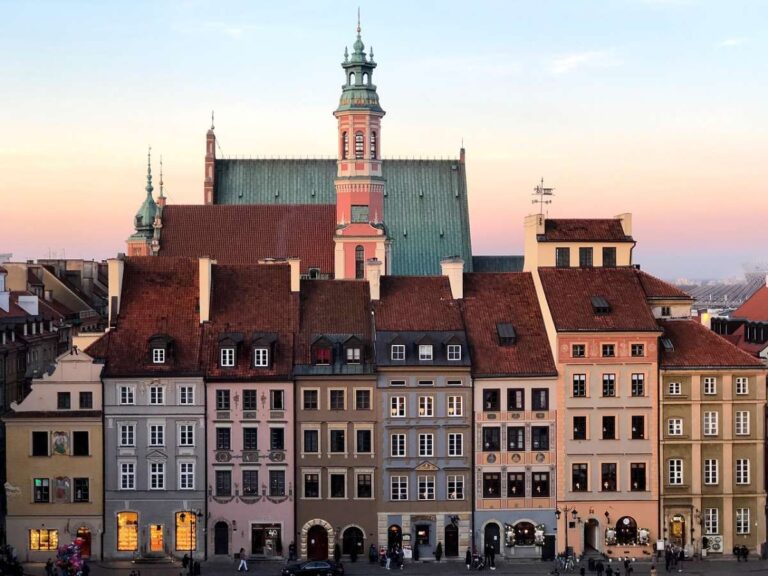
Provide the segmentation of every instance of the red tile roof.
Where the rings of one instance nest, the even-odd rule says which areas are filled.
[[[301,305],[299,334],[297,340],[296,364],[311,364],[311,346],[316,337],[322,335],[359,335],[366,348],[371,346],[371,324],[369,283],[357,280],[306,280],[301,282]]]
[[[472,372],[477,376],[495,376],[556,375],[557,373],[537,299],[531,273],[474,273],[464,275],[464,295],[462,310],[472,357]],[[517,337],[516,344],[501,346],[497,332],[497,323],[508,323],[513,325]]]
[[[745,338],[745,325],[742,324],[730,334],[725,334],[721,336],[739,348],[756,357],[759,357],[760,353],[768,347],[768,342],[759,343],[753,342],[747,342]]]
[[[632,237],[625,235],[620,219],[545,219],[545,233],[537,239],[544,242],[555,241],[590,241],[613,242],[633,242]]]
[[[166,373],[177,375],[197,375],[201,373],[200,360],[200,336],[198,304],[199,293],[198,260],[189,258],[126,257],[117,327],[87,349],[87,354],[106,358],[105,377],[121,376],[160,375]],[[149,338],[159,334],[165,334],[173,338],[173,356],[164,364],[152,364],[149,355]]]
[[[715,333],[698,322],[690,320],[658,320],[659,324],[664,330],[663,337],[669,338],[673,344],[674,350],[670,352],[661,347],[662,355],[660,364],[662,368],[732,368],[766,368],[763,364],[756,358]]]
[[[301,271],[306,273],[310,267],[319,268],[322,273],[333,274],[334,261],[335,205],[167,205],[163,211],[159,256],[212,257],[221,264],[240,263],[256,263],[258,259],[296,257],[301,258]]]
[[[557,330],[562,332],[575,331],[659,331],[658,327],[647,303],[646,297],[635,269],[628,267],[618,268],[539,268],[539,273],[550,310]],[[603,297],[610,305],[610,312],[603,314],[595,314],[592,303],[592,297]]]
[[[464,329],[459,307],[457,303],[452,297],[448,278],[444,276],[425,277],[421,276],[383,276],[381,280],[380,300],[374,303],[376,329],[385,331],[460,331]]]
[[[210,321],[204,328],[203,361],[208,377],[223,379],[242,379],[281,378],[291,376],[293,360],[293,320],[295,316],[295,301],[290,291],[290,267],[286,264],[252,265],[213,265],[211,312]],[[277,340],[272,351],[271,366],[267,368],[254,368],[251,351],[256,332],[274,334]],[[228,333],[239,333],[244,337],[237,351],[237,365],[232,368],[220,368],[219,338]]]
[[[645,293],[648,298],[671,299],[677,299],[694,300],[691,296],[675,286],[642,271],[637,272],[641,284]]]
[[[746,319],[752,321],[768,321],[768,286],[765,285],[760,288],[743,304],[731,314],[732,318]]]

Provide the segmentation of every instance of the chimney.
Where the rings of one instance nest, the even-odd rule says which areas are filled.
[[[301,277],[300,270],[300,258],[287,258],[290,268],[290,289],[292,293],[298,293],[300,290],[300,281]]]
[[[632,217],[631,213],[623,213],[616,216],[616,219],[620,219],[623,231],[626,236],[632,236]]]
[[[18,303],[19,307],[32,316],[37,316],[39,313],[39,303],[37,295],[19,295],[17,303]]]
[[[382,262],[375,258],[367,260],[365,264],[365,275],[369,284],[371,302],[380,300],[380,281],[382,269]]]
[[[6,285],[5,281],[6,277],[6,273],[5,269],[0,266],[0,310],[5,312],[9,312],[10,304],[10,292],[6,290]]]
[[[459,257],[451,257],[441,260],[442,275],[447,276],[449,280],[453,299],[463,299],[463,279],[464,261]]]
[[[201,324],[210,320],[210,312],[212,289],[212,265],[216,262],[209,257],[201,257],[199,260],[199,311]]]
[[[117,259],[109,259],[107,263],[108,269],[108,319],[110,328],[116,326],[117,318],[120,311],[120,304],[122,287],[124,272],[124,254],[118,254]]]

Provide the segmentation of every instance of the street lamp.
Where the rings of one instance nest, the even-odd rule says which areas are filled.
[[[556,519],[559,520],[562,514],[564,514],[565,526],[565,552],[567,556],[569,548],[568,541],[568,513],[570,512],[574,521],[578,518],[578,513],[574,506],[570,507],[566,506],[562,510],[559,508],[555,510]]]
[[[190,523],[193,523],[193,528],[190,532],[189,541],[189,560],[188,562],[189,576],[194,576],[194,550],[196,542],[197,526],[198,520],[203,516],[202,512],[198,510],[197,512],[192,512],[190,516]],[[182,524],[186,523],[187,515],[185,512],[181,512],[179,516]]]

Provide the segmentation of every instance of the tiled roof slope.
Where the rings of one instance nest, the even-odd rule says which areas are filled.
[[[693,300],[689,294],[674,286],[664,281],[642,271],[638,271],[637,274],[647,298],[676,299]]]
[[[759,289],[743,304],[731,314],[732,318],[746,319],[752,321],[768,321],[768,286],[764,285]]]
[[[645,294],[635,269],[629,267],[609,268],[542,268],[538,270],[555,326],[558,331],[659,331],[658,327],[647,303]],[[596,314],[592,305],[592,297],[603,297],[610,306],[610,312],[605,314]]]
[[[632,237],[625,235],[620,220],[616,219],[545,219],[545,231],[543,235],[539,235],[538,240],[542,242],[557,241],[594,241],[617,242],[633,242]]]
[[[301,282],[300,309],[300,324],[296,347],[296,364],[311,364],[311,345],[318,336],[335,334],[356,335],[363,341],[364,347],[370,347],[371,339],[370,290],[367,282],[352,280],[305,280]]]
[[[125,376],[158,375],[166,373],[195,375],[200,374],[200,336],[198,304],[199,293],[198,260],[189,258],[126,257],[119,316],[116,328],[108,332],[106,336],[87,349],[87,354],[106,359],[104,377]],[[173,339],[173,358],[164,365],[152,364],[149,355],[149,338],[159,334],[166,334]]]
[[[524,264],[524,257],[513,255],[505,256],[501,255],[497,256],[492,255],[490,256],[472,256],[472,271],[481,273],[492,272],[522,272]]]
[[[658,320],[659,324],[664,330],[663,337],[669,338],[673,345],[673,351],[667,351],[662,346],[661,368],[673,368],[738,367],[757,368],[764,367],[760,360],[737,347],[698,322],[690,320]]]
[[[722,335],[722,337],[739,348],[755,356],[759,356],[762,351],[768,348],[768,342],[759,343],[753,342],[747,342],[745,336],[745,325],[743,323],[731,333]]]
[[[458,304],[452,297],[448,278],[444,276],[421,277],[395,276],[383,276],[381,280],[380,300],[374,303],[376,329],[382,331],[464,331],[463,323]]]
[[[160,257],[193,257],[210,256],[222,264],[256,263],[261,258],[300,257],[302,272],[306,273],[310,267],[320,268],[323,273],[333,274],[334,258],[335,206],[327,205],[263,205],[241,206],[168,205],[163,210],[163,226],[160,238]]]
[[[497,376],[556,375],[557,373],[537,299],[531,273],[510,273],[488,274],[473,273],[464,275],[464,295],[462,310],[471,352],[473,374],[477,376]],[[515,328],[516,344],[502,346],[499,341],[497,323],[509,323]]]
[[[386,180],[385,213],[384,219],[392,244],[392,273],[396,275],[436,275],[440,273],[440,258],[457,255],[466,262],[467,270],[471,271],[472,259],[465,165],[457,160],[382,160],[382,174]],[[288,160],[224,160],[216,160],[216,179],[215,202],[222,205],[249,204],[335,204],[336,161],[328,159]]]
[[[209,377],[221,379],[268,378],[289,377],[292,371],[293,353],[293,320],[295,316],[294,303],[290,289],[290,268],[287,264],[257,265],[213,265],[210,323],[205,324],[203,335],[203,365]],[[255,333],[269,333],[277,336],[270,368],[254,368],[251,349]],[[219,364],[219,338],[228,333],[240,333],[243,339],[237,352],[237,365],[232,368],[221,368]]]

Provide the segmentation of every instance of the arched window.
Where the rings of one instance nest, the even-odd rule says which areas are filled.
[[[519,522],[514,526],[515,544],[517,546],[531,546],[535,544],[535,532],[534,525],[529,522]]]
[[[616,531],[616,540],[619,545],[633,545],[636,543],[638,534],[636,521],[632,517],[623,517],[618,520],[615,527]]]
[[[342,135],[342,159],[347,159],[348,155],[349,140],[347,131],[344,131]]]
[[[364,250],[363,246],[358,245],[355,250],[355,278],[360,279],[364,278],[364,265],[365,261]]]
[[[349,85],[354,85],[355,83],[355,74],[354,72],[350,72],[348,82]]]
[[[363,84],[366,85],[369,83],[369,77],[368,73],[364,73],[363,76]]]
[[[375,131],[371,131],[370,140],[370,159],[376,159],[377,151],[377,135]]]
[[[355,159],[364,159],[364,137],[363,132],[359,131],[355,133]]]

